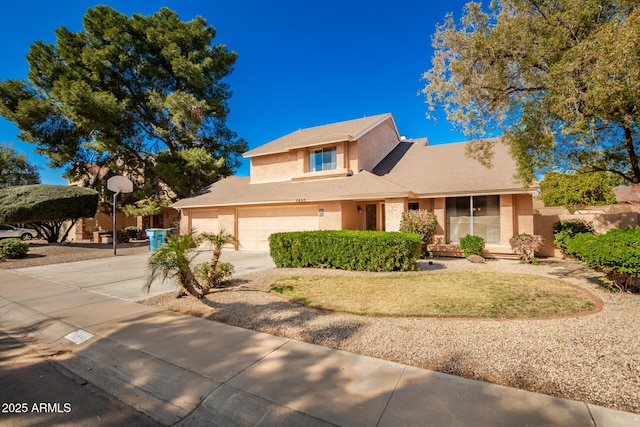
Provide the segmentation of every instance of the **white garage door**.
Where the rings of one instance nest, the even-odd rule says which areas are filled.
[[[240,249],[266,251],[269,249],[268,242],[268,236],[274,232],[303,231],[318,230],[318,206],[291,206],[293,207],[263,208],[246,208],[238,210],[238,238],[240,242]]]
[[[191,210],[191,227],[198,233],[210,232],[211,233],[216,233],[219,231],[218,214],[216,209],[200,209],[196,210]]]

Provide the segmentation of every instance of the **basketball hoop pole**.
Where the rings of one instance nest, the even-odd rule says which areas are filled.
[[[113,229],[112,233],[113,235],[112,239],[113,243],[113,253],[115,257],[117,254],[117,222],[116,218],[117,214],[117,199],[118,193],[131,193],[133,190],[133,183],[128,179],[122,176],[114,176],[109,178],[107,182],[107,187],[109,190],[114,192],[113,197]]]
[[[117,219],[117,200],[118,192],[114,192],[113,197],[113,212],[112,210],[113,216],[113,239],[112,237],[113,243],[113,255],[116,256],[117,254],[117,228],[116,226],[117,222],[116,217]]]

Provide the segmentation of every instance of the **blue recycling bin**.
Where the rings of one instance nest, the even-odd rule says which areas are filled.
[[[153,229],[146,229],[146,233],[149,238],[150,251],[156,251],[165,241],[168,235],[171,233],[171,229],[151,228]]]

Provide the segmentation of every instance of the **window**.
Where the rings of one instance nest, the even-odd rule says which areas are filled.
[[[334,170],[337,168],[336,153],[336,147],[322,148],[324,149],[313,150],[309,151],[309,161],[308,172],[316,172],[330,170]]]
[[[480,236],[485,240],[485,243],[496,244],[500,244],[500,207],[499,196],[472,196],[468,197],[462,197],[446,198],[447,242],[459,242],[461,238],[468,234]]]
[[[414,210],[419,210],[419,202],[408,202],[408,209],[409,211]]]

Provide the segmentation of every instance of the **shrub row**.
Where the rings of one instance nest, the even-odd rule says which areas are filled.
[[[590,233],[578,234],[566,240],[566,247],[567,253],[584,262],[587,267],[605,274],[607,280],[605,284],[613,289],[640,292],[640,227],[621,229],[612,229],[602,235],[596,236]]]
[[[416,268],[416,261],[420,255],[422,244],[421,236],[413,233],[339,230],[295,232],[273,233],[269,238],[270,253],[277,267],[318,267],[322,266],[347,270],[370,271],[408,271]]]
[[[584,233],[596,234],[592,224],[588,222],[577,220],[561,220],[553,224],[553,232],[555,240],[555,244],[561,251],[565,255],[570,255],[567,250],[567,240],[579,234]]]

